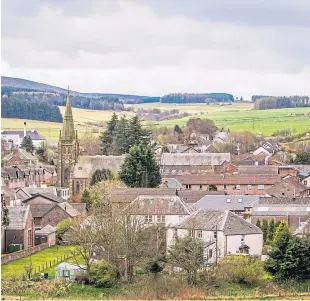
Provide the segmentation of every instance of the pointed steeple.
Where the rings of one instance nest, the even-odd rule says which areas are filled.
[[[73,140],[75,137],[74,125],[73,118],[72,110],[71,105],[71,101],[69,93],[69,85],[68,87],[67,98],[66,107],[63,124],[63,129],[61,135],[62,139],[69,140]]]

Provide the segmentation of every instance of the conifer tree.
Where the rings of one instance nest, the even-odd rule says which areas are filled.
[[[257,219],[256,224],[257,227],[261,229],[261,223],[260,219]]]
[[[265,244],[267,240],[268,228],[268,221],[265,219],[264,218],[262,222],[262,226],[261,230],[263,231],[263,240]]]
[[[116,126],[118,122],[118,118],[114,111],[110,121],[107,123],[107,127],[106,130],[102,133],[100,138],[101,140],[101,146],[102,154],[105,155],[109,155],[110,150],[113,140],[116,128]]]
[[[32,140],[30,136],[25,136],[22,141],[21,146],[21,148],[25,149],[28,152],[32,153],[34,150],[34,146]]]
[[[268,243],[271,243],[273,240],[275,232],[275,223],[274,219],[271,219],[269,223],[268,231],[267,240]]]

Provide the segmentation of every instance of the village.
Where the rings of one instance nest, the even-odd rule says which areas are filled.
[[[277,228],[286,227],[293,237],[306,237],[310,230],[310,165],[287,164],[273,158],[281,152],[281,145],[274,140],[265,140],[252,153],[238,154],[212,152],[212,145],[228,139],[230,132],[219,131],[212,137],[200,137],[201,143],[197,142],[200,133],[192,133],[186,144],[175,144],[165,148],[157,144],[153,149],[154,167],[146,167],[140,182],[127,186],[119,179],[106,177],[100,172],[119,174],[129,153],[118,156],[106,155],[80,156],[78,132],[74,128],[74,122],[69,91],[68,91],[63,126],[59,137],[57,158],[53,159],[54,165],[42,162],[24,147],[25,141],[30,138],[35,148],[46,142],[36,130],[28,130],[25,121],[23,131],[2,131],[1,200],[2,204],[1,261],[2,268],[17,260],[27,257],[57,245],[71,245],[77,247],[76,252],[83,260],[66,262],[64,257],[62,262],[53,267],[56,271],[55,278],[64,281],[77,281],[77,271],[87,272],[89,283],[92,267],[111,257],[111,253],[118,258],[114,263],[118,268],[119,275],[130,282],[136,273],[132,252],[136,252],[142,257],[159,261],[158,257],[175,252],[182,253],[182,246],[177,246],[178,241],[189,239],[201,243],[203,261],[187,268],[181,259],[174,258],[173,267],[179,271],[188,271],[188,284],[196,284],[198,270],[215,267],[228,256],[236,256],[263,261],[267,260]],[[117,224],[123,225],[123,217],[129,218],[127,226],[135,233],[147,230],[150,240],[137,242],[138,246],[133,243],[123,254],[118,248],[113,249],[107,240],[97,240],[99,235],[109,236],[105,231],[115,231],[115,242],[119,239],[116,229]],[[28,273],[28,279],[42,275],[49,280],[49,274],[32,268]],[[153,184],[150,179],[158,175],[160,184]],[[200,256],[194,248],[190,256]],[[191,245],[191,240],[185,243]],[[143,253],[147,248],[148,254]]]

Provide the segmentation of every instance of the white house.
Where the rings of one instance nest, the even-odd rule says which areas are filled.
[[[279,144],[273,141],[265,141],[264,144],[253,152],[254,155],[265,155],[269,156],[276,153],[280,151],[280,147]]]
[[[127,208],[132,216],[136,216],[140,218],[144,223],[146,225],[160,224],[164,226],[169,226],[176,225],[182,222],[186,217],[190,215],[191,211],[187,204],[182,201],[178,196],[166,195],[168,196],[162,195],[164,196],[159,195],[155,196],[140,195],[140,196],[130,203],[129,207]]]
[[[62,262],[64,263],[61,263],[55,267],[55,279],[57,279],[65,281],[74,281],[76,276],[82,273],[85,273],[86,269],[86,266],[80,266],[76,264],[72,264],[67,262]]]
[[[262,256],[263,240],[263,234],[260,228],[246,221],[228,210],[220,210],[202,209],[193,213],[184,220],[183,222],[176,226],[169,227],[167,230],[167,248],[169,248],[174,242],[176,238],[184,237],[188,235],[203,241],[205,249],[205,257],[206,263],[214,263],[220,258],[229,254],[237,254],[244,253],[255,256]]]

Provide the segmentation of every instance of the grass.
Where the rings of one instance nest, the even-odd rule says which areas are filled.
[[[292,129],[297,133],[301,133],[310,130],[310,108],[298,108],[265,110],[254,110],[252,103],[245,102],[243,103],[238,103],[228,106],[224,106],[200,104],[169,104],[155,103],[131,105],[126,105],[126,107],[142,108],[158,108],[162,110],[166,110],[177,109],[182,112],[188,112],[195,115],[190,117],[154,122],[145,122],[145,124],[153,124],[157,126],[165,126],[172,127],[176,124],[184,126],[189,118],[194,117],[208,118],[213,120],[218,127],[228,128],[232,131],[250,131],[254,133],[260,133],[269,136],[278,130],[288,129]],[[79,133],[88,132],[101,132],[104,128],[104,123],[108,121],[113,113],[112,111],[103,111],[73,108],[73,114],[75,122],[75,126]],[[62,127],[61,123],[28,120],[27,123],[28,128],[35,128],[49,141],[57,141],[59,136],[59,131]],[[2,118],[2,128],[7,129],[22,129],[24,120],[20,119],[12,119]],[[119,112],[119,115],[124,114],[129,117],[135,113],[127,112]],[[65,107],[60,107],[61,112],[64,113]]]
[[[36,253],[30,256],[15,260],[5,265],[1,266],[1,273],[2,279],[13,277],[20,276],[24,273],[24,267],[32,262],[33,268],[37,268],[42,265],[64,255],[65,254],[69,254],[73,247],[69,246],[53,246],[51,247]],[[55,268],[50,268],[53,269]]]

